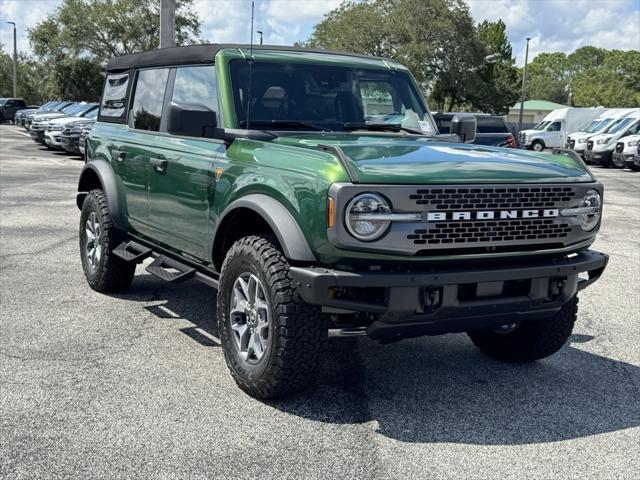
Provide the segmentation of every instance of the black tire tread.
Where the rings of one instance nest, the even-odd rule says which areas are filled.
[[[522,363],[535,361],[549,356],[555,353],[565,345],[572,332],[577,317],[578,303],[578,296],[574,297],[566,303],[557,314],[548,319],[524,323],[513,332],[508,334],[500,334],[491,330],[473,331],[467,333],[474,344],[485,354],[501,361]]]
[[[89,213],[94,206],[99,217],[104,241],[101,264],[98,275],[93,276],[88,272],[83,262],[86,279],[92,289],[99,292],[118,292],[128,289],[134,277],[136,265],[128,263],[113,254],[113,250],[125,239],[125,234],[116,228],[111,218],[105,193],[100,189],[94,189],[89,192],[84,200],[80,224],[80,230],[84,229],[84,224]],[[81,255],[83,247],[82,235],[80,241]]]
[[[275,300],[272,309],[274,340],[268,366],[263,375],[254,381],[247,381],[235,371],[235,357],[225,349],[225,358],[231,374],[239,387],[253,397],[262,399],[273,398],[292,394],[307,388],[315,379],[320,355],[327,337],[327,326],[322,315],[316,310],[302,300],[293,284],[289,271],[289,263],[279,250],[266,238],[258,236],[249,236],[241,239],[234,243],[229,250],[222,265],[219,292],[225,291],[225,282],[232,282],[236,279],[225,277],[225,272],[232,260],[238,256],[249,256],[257,262],[267,278],[268,286]],[[225,314],[226,307],[223,295],[219,294],[217,316],[220,334],[224,345],[227,330]]]

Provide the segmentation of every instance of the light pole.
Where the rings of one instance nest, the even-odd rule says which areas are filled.
[[[160,0],[160,48],[173,47],[175,46],[175,0]]]
[[[16,98],[17,96],[17,54],[16,31],[16,26],[15,22],[5,22],[13,25],[13,97]]]
[[[525,96],[525,90],[527,70],[529,44],[529,42],[532,37],[526,37],[526,44],[525,59],[523,75],[521,95],[520,104],[519,115],[518,128],[518,132],[522,131],[523,115],[523,107]]]
[[[260,35],[259,45],[263,45],[263,31],[259,30],[255,32]]]

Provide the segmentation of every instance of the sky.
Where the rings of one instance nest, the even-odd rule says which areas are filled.
[[[640,50],[640,0],[465,0],[475,21],[503,19],[507,27],[507,32],[518,66],[524,65],[525,38],[530,37],[529,62],[539,53],[559,51],[569,53],[586,44],[609,49]],[[316,23],[322,20],[325,14],[340,4],[342,0],[255,0],[255,30],[263,30],[266,44],[289,45],[298,40],[306,39]],[[212,42],[229,43],[249,43],[251,0],[195,0],[194,7],[202,22],[201,37]],[[17,26],[18,50],[30,53],[26,30],[41,21],[54,11],[62,0],[0,0],[0,42],[7,53],[12,51],[12,27],[6,21],[15,21]]]

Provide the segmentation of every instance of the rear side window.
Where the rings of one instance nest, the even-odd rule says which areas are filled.
[[[109,121],[124,121],[126,112],[127,96],[130,74],[128,73],[109,74],[106,81],[100,108],[100,116]]]
[[[184,67],[177,68],[175,78],[172,99],[173,102],[177,103],[200,104],[208,107],[211,111],[218,112],[218,105],[215,72],[215,67],[211,65],[206,66]]]
[[[136,84],[133,105],[131,112],[133,128],[142,130],[155,131],[159,131],[165,92],[169,70],[166,69],[139,70]]]
[[[504,122],[501,118],[481,116],[476,116],[477,124],[477,133],[510,133]]]

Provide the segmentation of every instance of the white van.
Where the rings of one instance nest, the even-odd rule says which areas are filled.
[[[629,108],[622,108],[618,109],[610,109],[605,111],[597,118],[592,120],[576,132],[569,133],[565,147],[573,150],[580,155],[583,155],[586,149],[586,145],[589,138],[598,134],[605,133],[617,123],[626,116],[632,113],[633,109]]]
[[[640,134],[636,134],[620,138],[616,144],[613,154],[613,163],[615,167],[622,168],[627,168],[636,169],[635,158],[638,152],[638,147],[640,143]]]
[[[632,112],[611,128],[605,133],[591,137],[587,142],[587,149],[584,154],[585,162],[599,164],[603,166],[610,166],[612,163],[612,154],[619,139],[640,133],[640,109],[634,109]]]
[[[569,108],[558,109],[551,112],[546,116],[542,122],[532,129],[519,132],[518,139],[520,147],[531,149],[537,151],[541,151],[545,148],[560,147],[564,146],[568,133],[576,131],[579,127],[600,116],[605,109],[603,107],[591,108]]]

